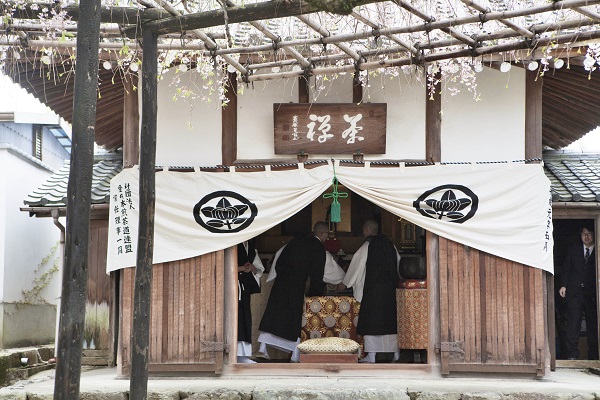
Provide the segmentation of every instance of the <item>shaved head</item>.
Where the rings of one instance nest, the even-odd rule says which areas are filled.
[[[367,237],[369,236],[376,235],[378,232],[378,224],[376,221],[372,220],[368,220],[364,222],[363,227],[363,236]]]
[[[316,222],[313,228],[313,231],[315,235],[322,233],[330,231],[328,226],[325,222],[321,221],[317,221],[319,222]]]

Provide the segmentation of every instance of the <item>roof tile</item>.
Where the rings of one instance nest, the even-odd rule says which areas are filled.
[[[70,169],[70,165],[68,161],[62,167],[37,189],[30,193],[24,201],[24,204],[34,207],[39,206],[53,207],[66,205],[67,191],[68,181]],[[110,180],[122,170],[122,160],[120,156],[116,158],[100,158],[94,161],[91,194],[91,204],[101,204],[108,203],[110,192]]]

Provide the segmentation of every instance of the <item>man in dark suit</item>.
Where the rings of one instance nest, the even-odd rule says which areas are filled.
[[[596,278],[596,261],[594,232],[592,227],[586,226],[581,230],[581,244],[576,244],[568,249],[561,277],[561,286],[558,294],[566,300],[567,308],[567,318],[566,341],[567,359],[576,360],[580,356],[578,347],[582,318],[585,313],[588,347],[588,359],[598,359],[598,326],[596,298],[597,289]]]

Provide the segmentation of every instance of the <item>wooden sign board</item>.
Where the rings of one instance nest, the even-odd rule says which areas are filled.
[[[290,103],[277,103],[273,105],[274,113],[274,144],[275,154],[298,154],[302,152],[306,154],[351,154],[359,152],[365,154],[384,154],[386,150],[386,122],[387,104],[383,103],[352,104]]]

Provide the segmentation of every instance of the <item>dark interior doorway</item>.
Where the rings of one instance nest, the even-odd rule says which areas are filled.
[[[567,359],[565,340],[567,321],[567,307],[566,300],[559,295],[559,290],[562,285],[562,276],[564,263],[568,248],[575,244],[581,243],[580,233],[583,226],[594,226],[594,219],[558,219],[553,221],[554,229],[554,258],[555,280],[554,288],[555,310],[556,354],[556,359],[561,360]],[[579,359],[584,360],[588,359],[587,348],[587,328],[584,320],[581,326],[580,334],[579,347],[580,352]],[[596,234],[596,244],[598,241],[596,232]]]

